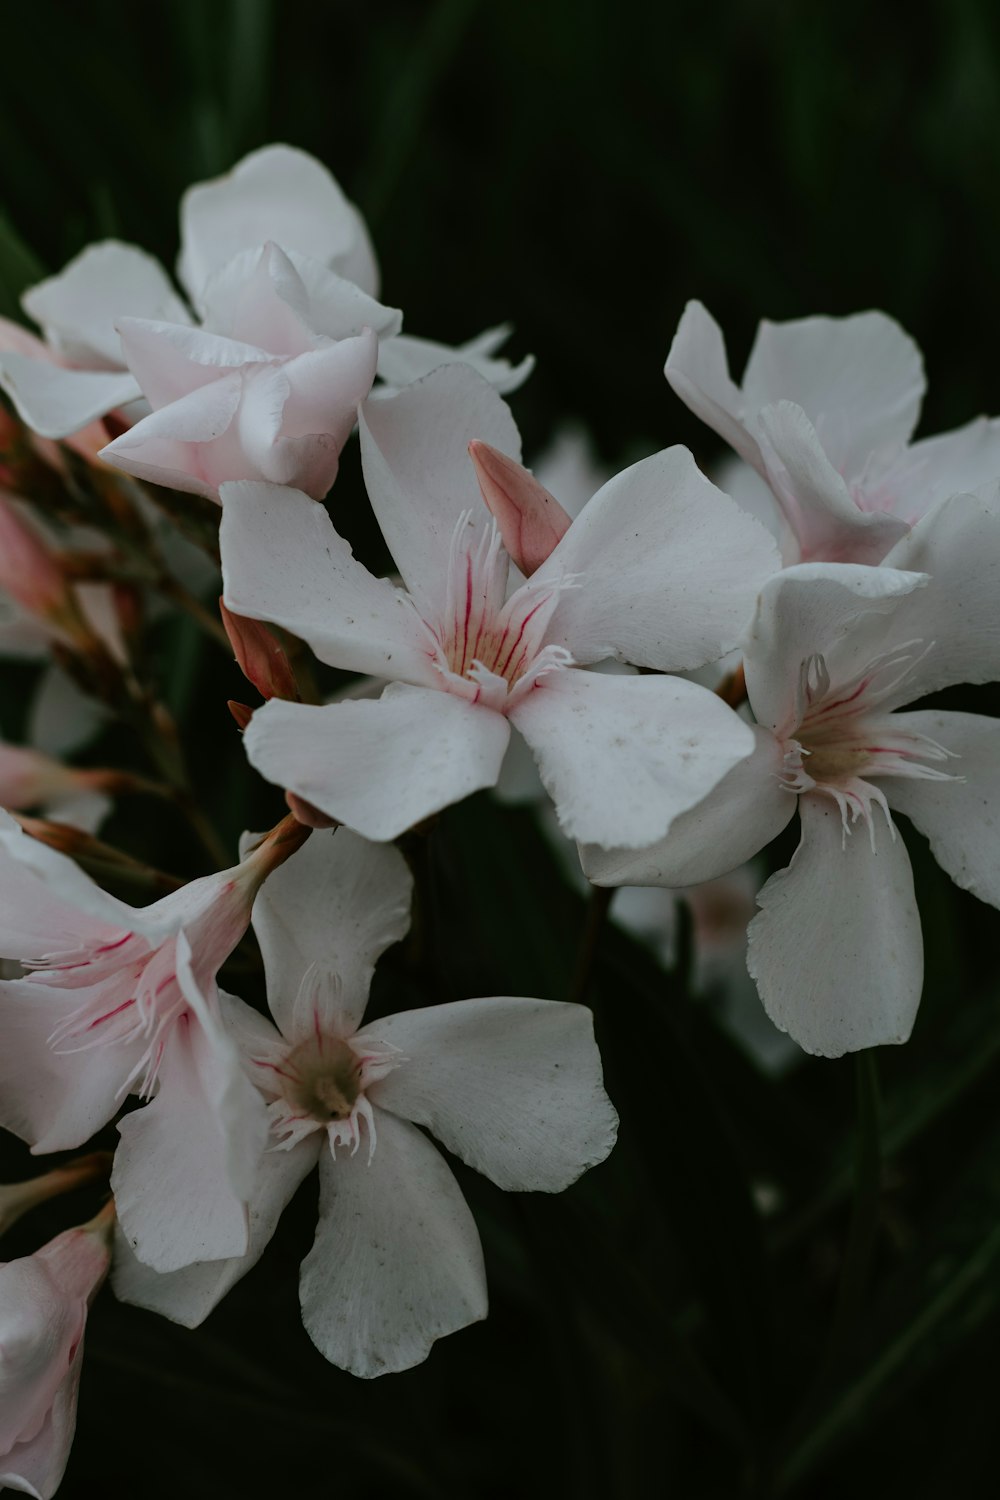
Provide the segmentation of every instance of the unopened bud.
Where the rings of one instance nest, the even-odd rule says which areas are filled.
[[[253,709],[235,700],[227,700],[227,706],[233,718],[241,732],[245,731],[253,715]]]
[[[75,619],[79,613],[65,572],[56,553],[43,538],[15,497],[0,494],[0,586],[30,613],[65,629],[71,617]]]
[[[222,621],[241,670],[265,699],[278,698],[299,701],[299,695],[295,679],[285,651],[273,634],[263,623],[231,613],[220,598],[219,604]]]
[[[76,1189],[92,1181],[109,1176],[112,1163],[112,1155],[108,1152],[98,1152],[77,1159],[38,1177],[17,1183],[0,1185],[0,1234],[4,1233],[26,1213],[51,1198]]]
[[[547,559],[570,526],[572,520],[555,499],[523,466],[482,441],[474,440],[469,443],[469,451],[484,500],[494,517],[507,551],[521,572],[529,577]]]

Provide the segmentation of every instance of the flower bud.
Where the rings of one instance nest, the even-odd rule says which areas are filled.
[[[488,444],[474,439],[468,446],[484,501],[496,520],[505,548],[522,573],[529,577],[546,560],[570,526],[571,519],[559,504],[527,469]]]
[[[269,629],[263,623],[231,613],[220,598],[219,605],[222,621],[241,670],[265,699],[278,698],[299,701],[299,695],[294,675],[284,649]]]

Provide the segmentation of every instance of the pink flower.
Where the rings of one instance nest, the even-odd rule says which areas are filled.
[[[0,951],[32,969],[26,978],[0,982],[0,1017],[5,1043],[0,1059],[0,1122],[30,1143],[36,1153],[76,1147],[114,1116],[129,1092],[151,1102],[122,1118],[112,1182],[124,1230],[140,1255],[165,1268],[195,1260],[243,1252],[247,1234],[244,1201],[262,1139],[264,1118],[219,1020],[215,973],[247,928],[254,896],[270,870],[300,843],[305,833],[290,817],[235,868],[193,882],[147,907],[135,909],[104,892],[67,857],[31,838],[5,815],[0,820]],[[188,1190],[200,1173],[217,1171],[229,1186],[205,1205]]]
[[[64,1232],[30,1256],[0,1265],[0,1485],[29,1494],[37,1500],[50,1500],[63,1478],[74,1434],[87,1311],[104,1279],[109,1267],[111,1214],[107,1209],[88,1225]]]

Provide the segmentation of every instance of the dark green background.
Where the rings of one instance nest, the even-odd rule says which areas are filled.
[[[708,461],[717,447],[666,388],[661,365],[685,299],[701,296],[726,328],[737,371],[758,319],[884,307],[924,347],[929,375],[926,433],[999,409],[997,247],[1000,218],[1000,10],[972,0],[890,6],[840,3],[588,4],[575,0],[340,3],[191,0],[139,5],[33,2],[3,10],[1,310],[13,314],[20,288],[102,235],[133,239],[173,263],[179,192],[269,140],[284,139],[318,154],[368,215],[383,264],[385,300],[404,309],[409,331],[457,341],[507,317],[517,325],[513,351],[538,355],[538,371],[512,404],[532,453],[566,415],[584,419],[608,462],[683,440]],[[684,984],[612,931],[603,944],[592,997],[623,1138],[612,1160],[558,1200],[517,1199],[461,1173],[484,1234],[494,1307],[490,1323],[447,1340],[418,1371],[364,1385],[326,1366],[298,1325],[294,1277],[315,1210],[307,1187],[263,1263],[196,1335],[102,1299],[92,1315],[77,1444],[62,1495],[160,1496],[643,1497],[966,1495],[995,1482],[1000,1260],[996,913],[955,891],[912,839],[929,958],[924,1001],[912,1043],[880,1057],[885,1151],[871,1287],[833,1362],[819,1378],[848,1231],[854,1112],[853,1062],[808,1062],[780,1085],[764,1081],[687,996]],[[480,799],[443,817],[426,860],[424,948],[396,952],[380,982],[384,1008],[477,993],[567,994],[583,910],[561,883],[530,820]],[[282,810],[244,767],[223,698],[247,695],[234,669],[181,624],[152,637],[161,686],[179,714],[201,794],[227,837]],[[164,821],[130,812],[109,827],[132,850],[189,874],[197,857]],[[28,673],[3,667],[2,727],[15,733]],[[27,1253],[62,1212],[21,1225],[3,1253]],[[764,1182],[779,1192],[779,1212],[762,1219],[749,1189]],[[27,1153],[6,1142],[7,1175],[28,1171]],[[352,461],[342,480],[345,505],[361,505]],[[996,712],[986,693],[950,699]],[[112,734],[100,754],[130,753]]]

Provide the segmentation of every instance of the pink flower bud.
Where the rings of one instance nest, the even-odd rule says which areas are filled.
[[[58,559],[13,496],[0,495],[0,586],[29,612],[50,620],[59,619],[69,611],[76,613],[70,594],[68,581]]]
[[[108,1271],[113,1213],[110,1206],[89,1224],[60,1234],[33,1255],[0,1265],[0,1487],[7,1486],[50,1500],[62,1480],[74,1435],[83,1338],[88,1308]]]
[[[546,560],[568,529],[571,519],[559,504],[525,468],[485,442],[474,440],[469,443],[469,450],[484,500],[496,520],[505,548],[522,573],[529,577]]]
[[[246,677],[258,690],[265,699],[278,698],[299,701],[299,694],[293,673],[285,651],[270,630],[260,622],[234,614],[228,610],[220,598],[219,604],[222,621],[240,667]]]

